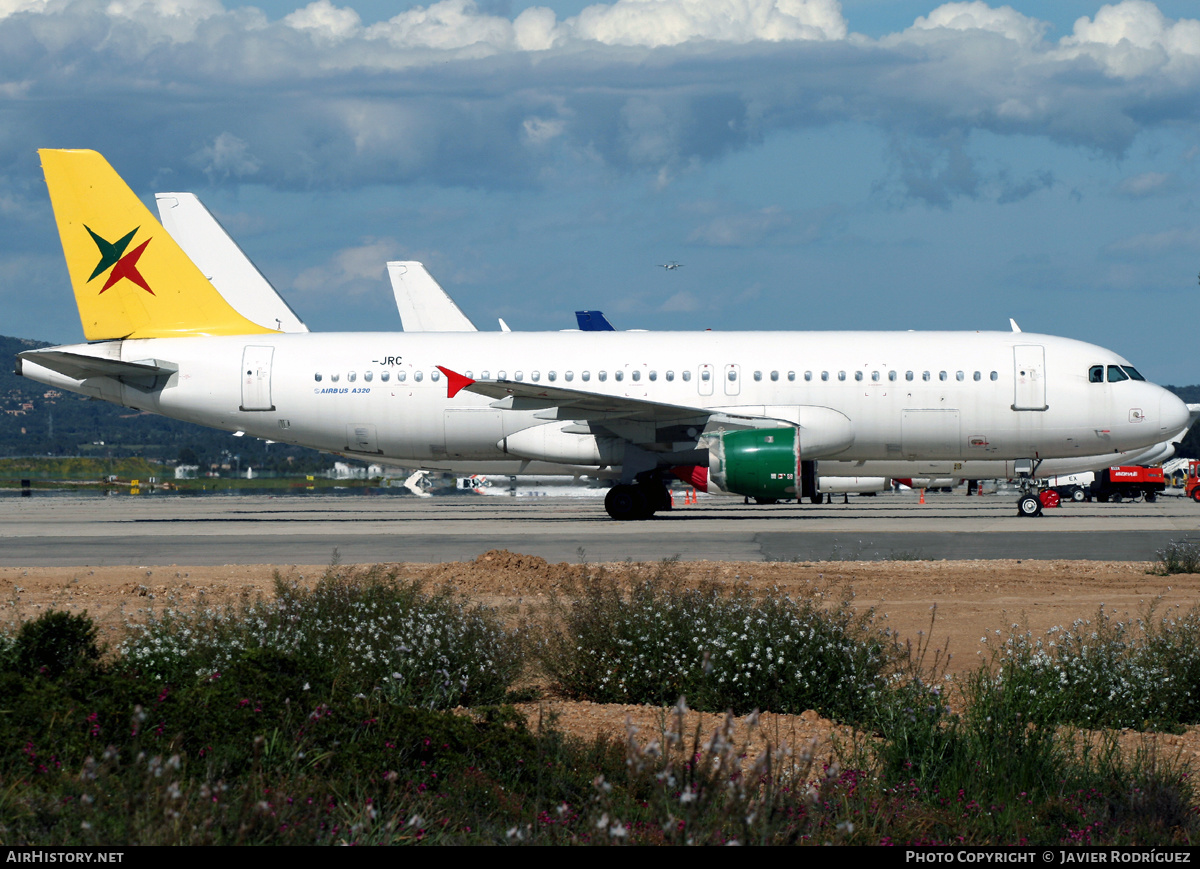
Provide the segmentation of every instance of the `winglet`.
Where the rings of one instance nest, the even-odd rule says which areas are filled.
[[[463,389],[475,383],[475,380],[466,376],[439,365],[435,367],[447,376],[447,398],[453,398]]]

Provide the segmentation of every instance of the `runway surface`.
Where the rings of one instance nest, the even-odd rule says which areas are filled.
[[[886,494],[871,498],[850,496],[849,504],[746,506],[738,499],[704,499],[642,523],[609,521],[599,497],[439,497],[423,499],[382,494],[328,495],[140,495],[88,496],[36,491],[28,498],[11,491],[0,495],[0,566],[279,564],[324,564],[336,557],[345,564],[390,561],[429,562],[468,560],[490,549],[507,549],[558,561],[649,561],[675,557],[685,560],[778,561],[961,559],[1062,559],[1146,561],[1172,541],[1200,542],[1200,504],[1170,494],[1153,503],[1071,504],[1031,520],[1016,517],[1015,495],[930,494],[921,505],[916,493]]]

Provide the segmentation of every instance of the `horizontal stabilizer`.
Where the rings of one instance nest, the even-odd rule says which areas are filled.
[[[88,355],[81,353],[52,348],[26,351],[19,354],[19,359],[28,361],[76,380],[83,380],[93,377],[111,377],[123,380],[145,381],[161,377],[168,377],[179,369],[174,365],[154,359],[131,362]]]

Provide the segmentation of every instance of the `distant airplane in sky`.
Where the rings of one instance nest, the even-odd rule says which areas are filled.
[[[665,264],[659,264],[659,266],[667,270],[674,270],[679,268],[683,266],[684,264],[673,261]]]

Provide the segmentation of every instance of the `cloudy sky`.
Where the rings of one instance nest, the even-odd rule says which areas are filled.
[[[869,0],[622,0],[611,3],[444,0],[426,6],[386,0],[238,3],[218,0],[0,0],[0,333],[66,343],[82,338],[36,153],[38,147],[95,148],[149,201],[162,189],[198,192],[313,330],[399,329],[383,263],[389,259],[421,259],[481,328],[554,329],[571,327],[576,308],[601,308],[621,329],[1005,329],[1013,316],[1023,329],[1078,337],[1116,349],[1159,383],[1200,384],[1197,320],[1200,264],[1200,24],[1192,1],[953,3]]]

